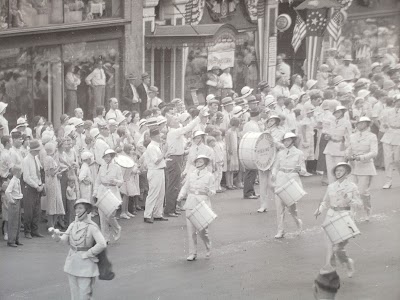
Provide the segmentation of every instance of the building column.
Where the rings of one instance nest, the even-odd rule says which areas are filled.
[[[144,65],[144,38],[143,15],[143,1],[125,1],[124,17],[131,20],[130,24],[125,25],[124,46],[124,52],[123,75],[127,75],[131,73],[135,73],[142,72]],[[125,84],[125,77],[122,81]],[[136,74],[139,76],[141,74]]]
[[[268,82],[271,87],[275,87],[276,67],[277,45],[277,30],[275,25],[275,21],[278,15],[278,2],[274,0],[266,0],[266,5],[264,15],[265,20],[264,31],[264,56],[262,70],[262,78]]]

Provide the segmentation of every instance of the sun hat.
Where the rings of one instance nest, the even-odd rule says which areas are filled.
[[[332,173],[335,174],[336,169],[341,166],[343,166],[347,168],[347,174],[350,174],[352,170],[352,168],[350,164],[345,162],[340,162],[332,169]]]
[[[241,90],[241,93],[242,97],[246,97],[250,95],[253,91],[255,89],[253,89],[248,86],[244,86]]]
[[[282,139],[283,140],[290,138],[297,138],[297,135],[292,132],[289,132],[285,133]]]
[[[109,149],[105,150],[105,151],[102,157],[103,157],[110,154],[111,155],[116,155],[116,152],[112,149]]]
[[[35,139],[31,141],[30,144],[30,151],[34,151],[39,150],[41,149],[41,145],[39,141],[36,139]]]

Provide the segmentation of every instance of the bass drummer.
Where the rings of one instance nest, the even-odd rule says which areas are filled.
[[[333,168],[332,173],[336,180],[328,186],[326,193],[320,205],[314,214],[317,218],[321,214],[324,209],[328,208],[328,209],[324,223],[328,222],[342,213],[362,205],[358,188],[349,178],[352,170],[350,164],[344,162],[340,162]],[[344,248],[348,244],[348,240],[333,245],[327,236],[326,238],[327,248],[326,265],[336,266],[335,255],[341,264],[345,264],[347,268],[347,274],[349,278],[353,276],[354,270],[354,261],[350,258],[348,256]]]

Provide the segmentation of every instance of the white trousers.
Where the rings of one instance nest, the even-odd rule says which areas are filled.
[[[220,185],[222,178],[223,173],[222,169],[222,165],[217,164],[215,174],[214,172],[215,180],[215,190],[221,190],[221,185]]]
[[[69,284],[70,286],[71,300],[88,300],[93,299],[93,288],[95,281],[95,277],[79,277],[68,274]]]
[[[259,178],[260,200],[260,208],[269,210],[273,209],[274,197],[274,186],[272,180],[272,175],[270,170],[263,171],[259,170]]]
[[[114,211],[112,215],[109,217],[104,214],[100,208],[98,211],[99,214],[101,231],[106,241],[109,242],[111,241],[111,235],[116,235],[120,229],[121,228],[116,219],[115,214],[116,216],[116,211]]]
[[[275,198],[277,221],[278,232],[284,232],[284,225],[285,211],[287,207],[287,209],[293,218],[297,226],[301,225],[300,224],[299,217],[298,219],[297,212],[297,205],[296,203],[288,207],[284,204],[280,198],[276,195]]]
[[[151,169],[147,171],[147,176],[149,187],[148,195],[146,199],[144,218],[149,218],[149,219],[153,217],[158,218],[163,217],[163,208],[165,193],[165,176],[164,169]]]
[[[372,206],[371,205],[371,201],[370,188],[372,180],[373,175],[353,175],[353,181],[358,187],[361,199],[362,199],[364,208],[367,212],[370,212]]]
[[[345,159],[344,156],[332,156],[327,154],[325,157],[326,157],[327,175],[329,183],[329,184],[334,182],[335,181],[335,177],[332,173],[333,168],[340,162],[344,162]]]
[[[192,255],[197,255],[197,236],[198,234],[203,241],[207,250],[211,250],[211,242],[209,236],[208,227],[203,230],[199,232],[197,232],[197,230],[193,224],[192,224],[188,218],[186,218],[187,230],[188,236],[189,250],[189,254]],[[186,217],[190,214],[191,210],[186,210]]]
[[[400,174],[400,146],[390,145],[391,144],[382,143],[383,147],[384,157],[385,169],[386,181],[389,183],[393,182],[392,181],[393,167],[397,168],[397,169]]]

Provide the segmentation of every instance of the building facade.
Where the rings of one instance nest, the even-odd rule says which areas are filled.
[[[72,111],[74,107],[69,105],[72,98],[76,99],[78,105],[87,113],[86,117],[90,117],[93,111],[93,91],[84,79],[94,70],[97,61],[102,60],[105,78],[104,95],[101,100],[106,106],[108,98],[120,96],[127,74],[143,69],[143,43],[142,2],[126,0],[83,1],[67,0],[0,0],[0,101],[8,103],[6,117],[12,126],[18,117],[26,115],[29,121],[36,115],[42,116],[58,125],[61,114]]]

